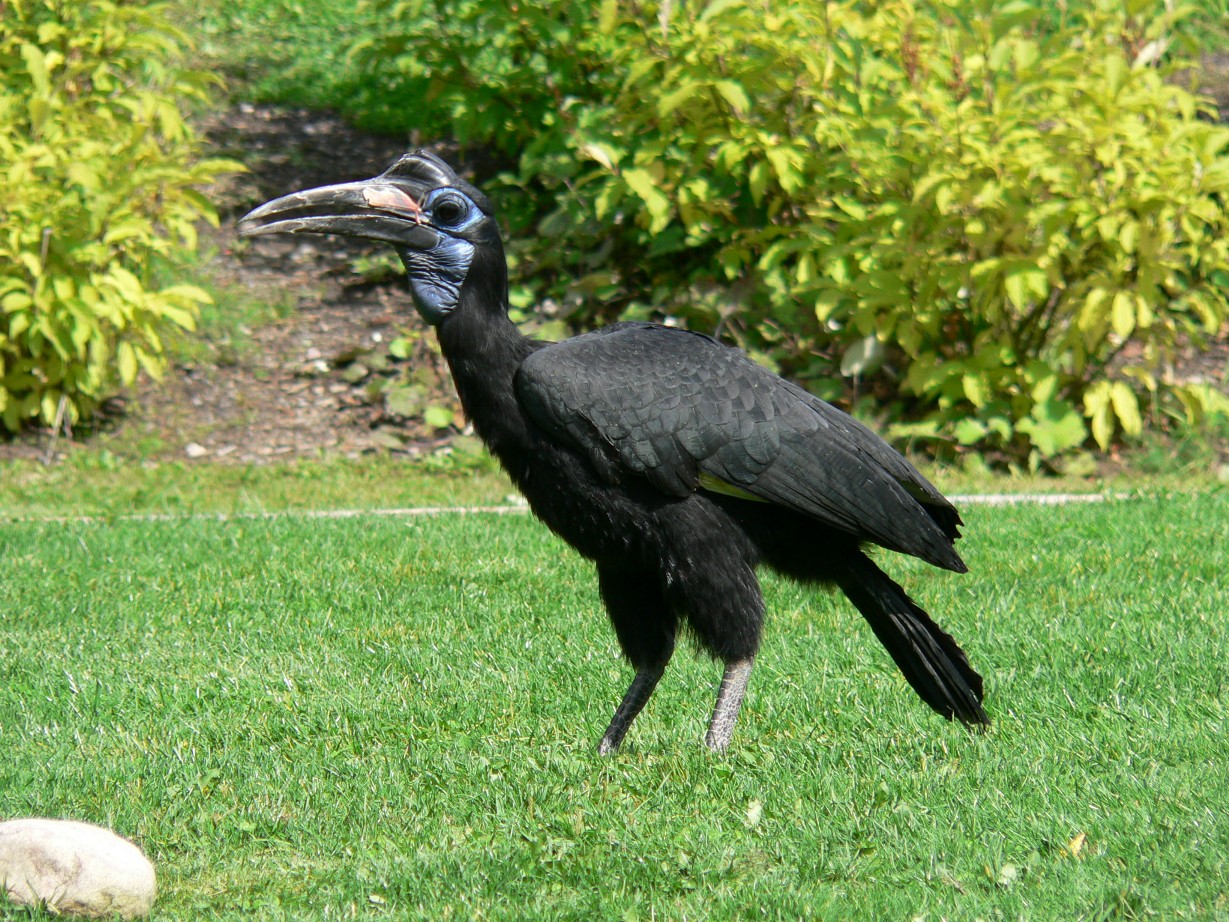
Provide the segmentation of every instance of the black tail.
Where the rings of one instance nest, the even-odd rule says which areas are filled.
[[[900,586],[884,573],[866,556],[858,554],[838,577],[838,585],[859,610],[919,696],[936,711],[948,719],[955,718],[970,726],[987,727],[990,722],[981,705],[983,695],[982,678],[969,665],[966,655],[951,637],[934,623],[926,612],[912,601]]]

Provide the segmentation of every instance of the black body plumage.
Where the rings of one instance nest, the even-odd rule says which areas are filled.
[[[755,570],[763,564],[805,583],[836,584],[857,607],[917,693],[937,712],[972,725],[986,724],[981,680],[955,642],[865,555],[862,545],[875,544],[957,572],[967,569],[953,547],[961,523],[957,511],[912,465],[854,419],[707,336],[653,324],[620,324],[554,344],[526,339],[508,319],[506,263],[489,203],[434,156],[420,151],[370,182],[303,192],[259,208],[240,225],[245,234],[291,231],[347,233],[393,242],[411,273],[425,274],[413,288],[419,312],[435,326],[466,414],[543,522],[596,565],[599,588],[623,651],[638,673],[602,740],[602,752],[613,751],[658,682],[684,625],[727,668],[707,741],[718,750],[726,747],[760,639],[765,607]],[[375,232],[369,228],[371,203],[397,205]],[[458,194],[471,206],[468,214],[439,204]],[[333,221],[320,220],[326,205],[340,199]],[[440,290],[456,301],[428,302]]]

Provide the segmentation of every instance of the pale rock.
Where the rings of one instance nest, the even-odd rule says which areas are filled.
[[[43,906],[54,913],[94,918],[119,916],[128,920],[148,915],[156,894],[155,868],[136,845],[105,828],[75,821],[34,818],[0,822],[0,890],[16,905]]]

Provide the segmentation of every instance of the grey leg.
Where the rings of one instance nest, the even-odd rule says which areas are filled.
[[[753,656],[727,664],[724,672],[710,724],[705,740],[708,747],[716,752],[724,752],[728,747],[754,663]]]
[[[665,666],[663,665],[640,669],[636,674],[629,688],[617,709],[599,745],[599,755],[610,755],[617,751],[629,727],[649,699],[664,672]]]

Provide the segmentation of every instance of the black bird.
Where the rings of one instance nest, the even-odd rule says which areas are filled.
[[[988,725],[982,702],[982,681],[952,638],[861,550],[874,543],[958,573],[967,569],[953,545],[961,521],[956,509],[908,462],[856,420],[707,336],[649,323],[621,323],[554,344],[524,337],[508,317],[507,266],[497,225],[489,199],[429,151],[407,153],[377,178],[290,194],[257,208],[239,222],[240,234],[304,233],[335,234],[381,241],[394,246],[406,269],[416,310],[436,331],[467,418],[545,524],[595,564],[601,596],[635,677],[600,742],[600,753],[614,752],[661,677],[684,624],[725,669],[705,742],[716,751],[727,748],[759,645],[765,608],[755,570],[762,564],[804,583],[835,584],[854,603],[918,694],[938,713],[973,726]]]

